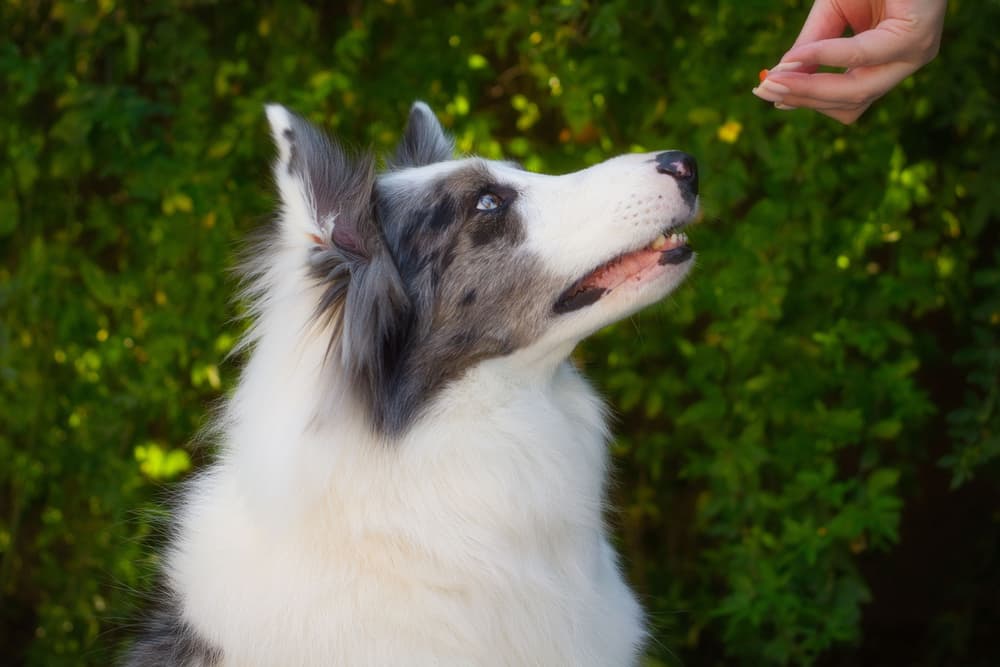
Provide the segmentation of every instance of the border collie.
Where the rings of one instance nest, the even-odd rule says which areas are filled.
[[[681,228],[697,213],[697,174],[694,159],[678,151],[623,155],[569,175],[551,176],[527,172],[514,163],[453,156],[453,145],[428,106],[415,103],[400,145],[380,174],[371,155],[352,158],[313,126],[279,105],[266,110],[278,152],[274,172],[281,212],[245,265],[253,323],[243,347],[252,350],[235,391],[219,419],[220,459],[187,487],[164,565],[164,601],[125,660],[130,667],[367,666],[427,665],[612,666],[637,664],[646,635],[641,608],[624,580],[605,525],[608,432],[604,404],[568,359],[579,340],[663,297],[683,280],[695,257]]]

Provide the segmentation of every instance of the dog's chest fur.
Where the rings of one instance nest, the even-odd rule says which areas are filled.
[[[643,638],[641,611],[621,577],[603,523],[606,446],[602,404],[574,369],[565,362],[546,383],[508,384],[489,366],[452,386],[434,411],[399,447],[363,446],[339,447],[327,441],[330,424],[317,424],[300,438],[280,442],[281,460],[255,461],[252,454],[273,451],[278,442],[249,442],[278,432],[266,423],[250,423],[234,435],[244,438],[239,457],[226,458],[195,484],[181,519],[181,532],[167,563],[170,582],[184,601],[184,615],[206,642],[220,650],[223,665],[623,665],[634,663]],[[288,391],[271,391],[271,411],[299,400],[295,387],[312,387],[307,369],[286,375]],[[339,422],[335,433],[363,437],[360,425]],[[263,396],[243,395],[249,415]]]

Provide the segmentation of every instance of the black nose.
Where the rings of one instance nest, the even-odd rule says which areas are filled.
[[[687,189],[693,194],[698,194],[698,182],[697,163],[693,157],[681,151],[668,151],[656,155],[657,172],[668,174],[676,179],[681,187]]]

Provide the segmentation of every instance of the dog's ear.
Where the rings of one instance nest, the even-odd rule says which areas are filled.
[[[270,104],[265,109],[278,150],[278,158],[274,167],[274,175],[281,199],[283,230],[286,241],[294,244],[305,243],[324,249],[337,249],[354,259],[372,258],[381,240],[375,227],[371,201],[375,182],[374,161],[372,155],[363,155],[353,160],[321,131],[307,121],[280,105]]]
[[[422,166],[452,159],[454,152],[454,144],[451,138],[447,136],[432,110],[424,102],[418,101],[412,105],[406,128],[392,161],[392,166],[401,168]]]
[[[373,422],[382,430],[392,430],[393,388],[413,326],[413,308],[394,261],[380,233],[372,202],[375,188],[374,159],[369,155],[353,161],[318,129],[280,105],[269,105],[266,110],[279,154],[274,173],[282,201],[282,235],[284,243],[309,243],[309,273],[323,290],[317,305],[317,318],[327,318],[334,328],[330,350],[349,374],[362,402],[371,410]]]

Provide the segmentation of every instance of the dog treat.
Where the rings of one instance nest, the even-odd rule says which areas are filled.
[[[767,78],[769,71],[767,68],[760,70],[759,75],[759,81],[762,82]]]

